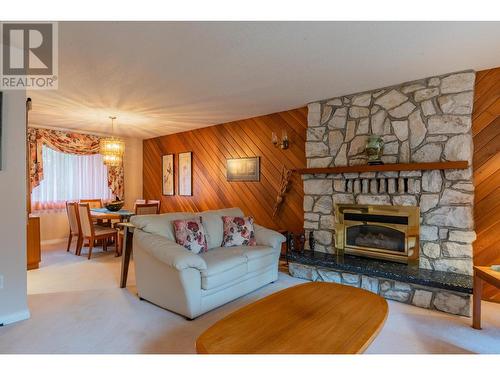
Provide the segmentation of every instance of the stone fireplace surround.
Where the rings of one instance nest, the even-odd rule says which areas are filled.
[[[432,77],[377,90],[344,96],[309,104],[306,150],[307,168],[313,168],[362,165],[367,164],[364,149],[368,135],[380,135],[385,143],[382,159],[386,163],[438,162],[464,160],[469,161],[469,168],[464,170],[444,170],[326,174],[304,174],[304,227],[307,232],[313,230],[317,243],[315,251],[334,254],[333,238],[335,221],[334,212],[336,203],[346,203],[419,206],[421,211],[420,254],[420,268],[468,275],[472,275],[472,242],[476,239],[473,227],[473,200],[472,161],[473,147],[471,131],[471,120],[475,74],[472,70]]]

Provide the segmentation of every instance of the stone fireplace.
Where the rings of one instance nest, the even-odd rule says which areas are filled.
[[[385,143],[382,159],[385,164],[404,163],[424,163],[466,160],[470,166],[466,169],[442,169],[324,174],[319,173],[303,174],[304,192],[304,228],[307,233],[313,230],[316,241],[315,252],[335,254],[336,227],[340,223],[335,211],[338,205],[375,205],[415,207],[419,209],[419,268],[465,275],[472,275],[472,243],[475,239],[473,216],[474,188],[472,178],[472,161],[473,147],[471,131],[471,119],[475,74],[472,70],[427,78],[390,87],[325,100],[309,104],[306,150],[307,168],[316,168],[365,165],[367,160],[364,150],[369,135],[380,135]]]
[[[430,162],[465,160],[472,164],[473,145],[471,131],[471,119],[475,73],[468,71],[429,78],[368,92],[340,97],[309,104],[306,156],[308,168],[367,164],[364,149],[368,135],[381,135],[385,143],[382,159],[386,164],[395,163]],[[472,167],[464,170],[446,170],[350,173],[321,175],[304,175],[304,226],[306,231],[314,230],[317,241],[316,251],[334,252],[335,204],[361,204],[418,206],[420,210],[420,268],[430,269],[468,274],[472,274],[472,243],[475,238],[473,227],[473,198]]]

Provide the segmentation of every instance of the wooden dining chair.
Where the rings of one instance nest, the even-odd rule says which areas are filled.
[[[136,199],[135,203],[134,204],[134,208],[135,206],[135,205],[139,204],[143,204],[147,203],[147,201],[143,199]]]
[[[118,232],[116,229],[108,227],[103,227],[93,224],[90,209],[90,203],[79,203],[78,208],[80,218],[82,237],[84,239],[88,239],[89,243],[89,250],[88,259],[92,258],[91,257],[92,251],[95,241],[102,240],[104,252],[107,248],[107,243],[108,239],[112,239],[115,245],[115,249],[117,256],[120,255],[120,252],[118,244]]]
[[[89,205],[90,209],[97,208],[103,208],[104,204],[102,199],[80,199],[79,203],[89,203]],[[111,226],[112,222],[112,219],[108,219],[104,220],[100,219],[93,219],[94,224],[96,224],[104,226]],[[116,219],[119,219],[118,215]]]
[[[148,200],[147,203],[150,204],[154,203],[158,205],[158,214],[160,211],[161,205],[161,201],[159,200]]]
[[[90,208],[102,208],[103,206],[103,204],[102,199],[80,199],[79,203],[88,203]]]
[[[136,204],[135,209],[135,215],[151,215],[158,214],[159,212],[159,205],[156,203],[145,203],[143,204]]]
[[[70,228],[67,247],[67,250],[69,253],[71,244],[73,237],[77,236],[77,241],[75,251],[75,255],[79,255],[81,248],[83,244],[83,240],[78,210],[78,203],[74,202],[66,202],[66,208],[69,224],[69,228]]]

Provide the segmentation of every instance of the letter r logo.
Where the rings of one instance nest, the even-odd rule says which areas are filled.
[[[24,23],[2,23],[2,57],[3,75],[53,75],[53,25],[50,23],[34,23],[30,24]]]

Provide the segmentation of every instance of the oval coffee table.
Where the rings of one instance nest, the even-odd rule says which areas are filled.
[[[375,338],[383,326],[388,313],[388,304],[382,297],[362,289],[333,283],[311,282],[285,289],[248,305],[232,313],[209,328],[199,337],[196,343],[197,352],[208,354],[351,354],[363,352]]]

